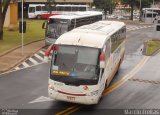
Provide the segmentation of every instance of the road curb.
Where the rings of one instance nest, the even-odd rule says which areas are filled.
[[[43,48],[43,46],[40,48],[39,48],[34,52],[28,56],[27,56],[23,58],[18,61],[16,61],[18,62],[12,65],[6,69],[5,70],[1,70],[0,73],[3,73],[8,71],[19,65],[30,57],[32,57],[30,56],[36,53],[36,52]]]
[[[4,52],[0,54],[0,58],[1,57],[17,49],[21,47],[21,45],[17,46],[11,49]],[[33,41],[25,44],[24,45],[24,46],[37,42],[45,40],[43,39],[40,40]]]
[[[36,50],[32,53],[29,55],[25,56],[21,59],[16,62],[16,63],[11,65],[7,68],[3,70],[0,70],[0,73],[3,73],[8,71],[19,65],[30,57],[31,57],[31,55],[35,54],[35,53],[44,47],[44,46],[39,47],[41,48],[37,48],[37,50]],[[6,53],[1,54],[0,57],[5,55],[21,47],[22,46],[17,46],[17,47],[5,52]],[[45,40],[43,39],[44,40],[39,40],[33,41],[24,45],[24,46],[37,42]]]

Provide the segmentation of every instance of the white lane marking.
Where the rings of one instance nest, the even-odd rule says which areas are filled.
[[[127,31],[138,30],[139,29],[153,27],[151,26],[127,26]]]
[[[37,98],[32,101],[28,102],[28,104],[31,104],[41,102],[53,101],[53,99],[49,98],[50,97],[41,96]]]
[[[138,29],[139,29],[139,26],[136,26],[133,28]]]
[[[29,59],[33,64],[37,65],[39,63],[37,61],[32,58],[29,58]]]
[[[21,64],[25,67],[29,67],[29,65],[25,62],[24,62]]]
[[[15,67],[15,70],[19,70],[20,68],[19,67]]]
[[[38,52],[42,54],[45,55],[45,51],[44,53],[42,50]]]
[[[35,54],[33,55],[42,61],[44,61],[44,59],[40,56],[37,54]]]

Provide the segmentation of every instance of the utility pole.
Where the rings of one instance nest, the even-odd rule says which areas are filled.
[[[22,56],[24,53],[24,40],[23,27],[24,25],[23,24],[24,20],[23,15],[23,0],[22,0],[21,5],[21,11],[22,15],[21,13],[22,25],[22,35],[21,33],[22,37],[22,42],[21,40],[22,44],[21,42],[22,46]]]

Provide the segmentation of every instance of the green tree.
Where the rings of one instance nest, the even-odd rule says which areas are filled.
[[[113,0],[95,0],[94,3],[96,7],[96,8],[103,9],[106,13],[108,10],[111,15],[113,7],[114,6],[114,2],[111,1]]]
[[[135,2],[135,0],[122,0],[122,4],[129,4],[131,8],[131,15],[130,19],[133,20],[133,13]]]
[[[0,40],[3,40],[3,30],[4,22],[7,10],[11,0],[0,0]]]
[[[136,7],[140,9],[140,1],[141,1],[141,9],[145,7],[150,7],[150,6],[153,2],[153,0],[127,0],[122,0],[122,4],[129,4],[131,8],[131,18],[130,18],[132,21],[133,17],[133,13],[134,7]],[[160,1],[158,0],[154,0],[155,2],[155,3]]]
[[[55,0],[47,0],[47,4],[46,4],[48,12],[51,14],[52,12],[52,8],[55,7]],[[54,6],[53,7],[53,5],[54,5]]]

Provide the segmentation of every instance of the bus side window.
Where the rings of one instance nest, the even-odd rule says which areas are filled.
[[[118,32],[114,33],[111,37],[111,51],[112,53],[116,50],[114,49],[117,49],[118,46],[117,41],[117,36],[118,38],[117,33]]]
[[[105,53],[105,62],[108,62],[110,55],[110,40],[111,39],[107,40],[106,44]]]
[[[66,6],[64,10],[65,11],[71,11],[71,6]]]
[[[36,11],[41,11],[41,6],[36,6]]]
[[[72,9],[72,11],[78,11],[78,7],[73,6]]]
[[[42,11],[47,11],[47,10],[46,6],[42,6]]]
[[[35,7],[30,7],[29,10],[30,14],[31,13],[35,12]]]
[[[60,6],[58,6],[57,9],[57,11],[64,11],[64,7]]]

